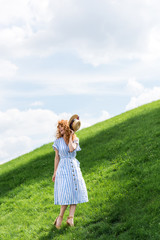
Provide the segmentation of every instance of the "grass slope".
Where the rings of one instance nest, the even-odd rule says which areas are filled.
[[[52,239],[72,239],[125,240],[160,240],[160,234],[160,139],[160,101],[156,101],[127,112],[113,118],[96,124],[90,127],[78,131],[77,135],[80,139],[80,144],[82,151],[77,152],[77,159],[81,162],[80,166],[88,189],[89,202],[77,205],[75,217],[75,228],[68,228],[65,222],[69,212],[68,208],[65,213],[62,228],[58,231],[53,225],[53,221],[59,213],[59,206],[54,206],[54,184],[52,181],[52,176],[54,168],[54,152],[52,148],[52,143],[43,146],[30,153],[13,160],[0,166],[0,191],[1,195],[0,202],[0,239],[4,240],[9,239],[37,240]]]

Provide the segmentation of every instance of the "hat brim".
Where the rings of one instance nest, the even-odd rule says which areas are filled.
[[[69,125],[70,127],[70,123],[71,123],[73,119],[78,119],[80,117],[76,114],[74,114],[69,120]]]
[[[75,127],[74,131],[73,129],[74,132],[78,131],[81,125],[81,122],[79,120],[77,123],[73,128]]]

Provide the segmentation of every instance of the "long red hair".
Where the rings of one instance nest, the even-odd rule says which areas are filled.
[[[57,137],[58,138],[62,137],[62,136],[59,130],[59,126],[63,127],[66,135],[66,140],[68,145],[70,136],[71,132],[71,129],[70,129],[68,120],[59,120],[57,124],[56,138]],[[76,137],[76,134],[74,133],[72,138],[72,142]]]

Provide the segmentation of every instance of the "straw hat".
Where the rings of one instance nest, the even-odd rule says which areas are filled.
[[[81,124],[80,119],[79,121],[79,116],[76,114],[75,114],[70,118],[69,123],[69,125],[70,129],[71,129],[75,132],[80,128]]]

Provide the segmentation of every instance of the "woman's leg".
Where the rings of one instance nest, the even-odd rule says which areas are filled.
[[[75,210],[76,208],[76,204],[71,204],[70,207],[69,216],[73,216],[74,217]]]
[[[63,217],[64,213],[68,206],[69,205],[61,205],[60,212],[59,216],[62,216],[60,217],[58,217],[57,220],[57,224],[56,225],[60,226],[63,219]]]
[[[72,204],[70,205],[69,218],[68,217],[67,221],[71,226],[74,226],[74,221],[73,220],[76,207],[76,204]],[[71,218],[70,219],[70,217],[71,217]]]
[[[60,216],[63,216],[66,209],[67,209],[68,205],[61,205],[60,214]]]

